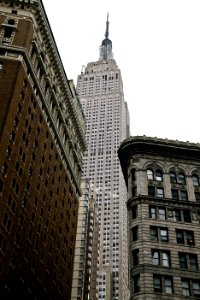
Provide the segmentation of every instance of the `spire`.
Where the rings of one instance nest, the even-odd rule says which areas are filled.
[[[102,42],[101,46],[100,47],[100,56],[99,60],[102,61],[100,60],[105,60],[112,59],[113,58],[112,47],[112,42],[109,38],[109,12],[107,15],[106,27],[105,38]]]
[[[109,35],[109,12],[107,15],[106,28],[105,38],[108,39]]]

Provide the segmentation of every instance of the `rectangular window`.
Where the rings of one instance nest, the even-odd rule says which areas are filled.
[[[136,204],[135,206],[131,207],[132,215],[132,219],[136,219],[138,215],[138,209]]]
[[[150,231],[151,240],[156,241],[158,241],[158,232],[157,227],[152,227],[151,226]]]
[[[173,211],[173,215],[174,221],[179,222],[181,222],[181,213],[180,209],[174,209]]]
[[[169,276],[155,275],[153,275],[153,278],[154,292],[158,293],[169,294],[173,294],[173,278]]]
[[[138,226],[136,226],[132,228],[132,232],[133,240],[134,241],[138,240]]]
[[[162,188],[157,188],[156,191],[156,196],[160,198],[163,198],[164,196],[164,189]]]
[[[150,218],[155,219],[166,220],[166,209],[161,207],[150,206],[149,208],[149,212]]]
[[[139,265],[139,249],[135,249],[135,251],[134,249],[132,253],[133,257],[133,265],[135,266]]]
[[[152,264],[155,265],[159,265],[167,267],[171,266],[170,265],[170,252],[168,251],[157,250],[153,249],[152,252]]]
[[[134,287],[134,293],[136,293],[140,292],[140,275],[137,275],[133,277]]]
[[[148,186],[148,195],[152,197],[156,196],[155,195],[155,187],[153,186]]]
[[[137,193],[137,187],[135,186],[133,187],[132,188],[132,197],[136,197]]]
[[[200,203],[200,192],[195,192],[195,198],[197,203]]]
[[[184,222],[191,223],[191,219],[190,210],[183,210],[183,216]]]
[[[183,296],[193,296],[198,298],[199,300],[200,294],[200,281],[198,280],[194,280],[183,278],[181,280],[182,292]]]
[[[187,191],[181,190],[180,193],[180,199],[183,201],[188,201],[188,196]]]
[[[178,192],[178,190],[174,189],[171,190],[172,196],[172,198],[175,199],[179,199]]]
[[[161,229],[160,230],[160,237],[161,241],[166,242],[168,242],[168,230],[163,228]]]
[[[166,228],[162,228],[151,226],[150,227],[150,237],[152,241],[155,241],[168,242],[168,229]]]
[[[188,269],[193,271],[198,270],[198,266],[197,255],[195,254],[179,252],[178,255],[179,253],[179,265],[181,269]]]
[[[178,244],[195,245],[194,236],[194,235],[193,231],[182,230],[180,229],[176,229],[176,239]]]

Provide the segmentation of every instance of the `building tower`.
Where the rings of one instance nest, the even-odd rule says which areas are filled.
[[[83,177],[90,179],[93,185],[93,195],[97,202],[99,208],[100,240],[100,261],[99,284],[99,299],[128,300],[128,275],[127,252],[127,240],[126,189],[120,167],[117,154],[117,150],[122,140],[129,135],[128,111],[126,102],[124,101],[123,86],[120,69],[118,67],[112,53],[112,43],[109,37],[109,21],[107,17],[105,38],[100,47],[100,57],[98,61],[89,63],[85,69],[78,77],[77,88],[86,118],[86,137],[88,145],[88,149],[84,156],[83,165]]]
[[[169,299],[173,300],[192,299],[200,299],[200,185],[200,148],[199,144],[192,144],[188,142],[170,141],[172,140],[144,137],[132,137],[124,141],[121,145],[118,152],[127,186],[128,190],[129,247],[129,258],[130,282],[131,300],[156,299]]]
[[[68,80],[63,67],[42,2],[38,0],[1,0],[0,5],[0,299],[42,299],[63,300],[70,299],[71,292],[79,198],[82,193],[80,185],[81,177],[83,152],[86,148],[86,142],[84,132],[84,116],[73,82]]]

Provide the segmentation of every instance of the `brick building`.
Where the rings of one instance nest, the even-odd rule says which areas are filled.
[[[38,0],[26,0],[10,1],[0,1],[0,299],[13,299],[17,296],[21,299],[70,299],[71,292],[79,198],[81,194],[80,182],[82,167],[82,154],[86,147],[84,131],[84,117],[79,100],[72,81],[67,79],[45,12],[42,2]]]
[[[130,289],[132,300],[155,299],[174,299],[178,300],[187,299],[200,299],[200,185],[200,145],[187,142],[171,141],[171,140],[146,137],[132,137],[124,141],[119,148],[118,153],[127,187],[128,191],[128,203],[129,249]]]

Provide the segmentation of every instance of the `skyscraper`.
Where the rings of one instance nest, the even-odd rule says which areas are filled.
[[[81,194],[81,185],[82,156],[86,146],[84,127],[84,115],[72,81],[67,79],[43,5],[40,0],[6,0],[0,2],[0,299],[48,299],[63,300],[70,299],[71,292],[79,198]]]
[[[162,139],[136,136],[126,139],[121,145],[119,149],[119,156],[121,163],[128,190],[128,204],[127,202],[129,221],[129,258],[131,300],[156,299],[169,299],[173,300],[192,299],[200,299],[200,211],[200,148],[199,144]]]
[[[127,239],[126,190],[118,159],[117,152],[120,142],[126,138],[129,134],[129,122],[127,105],[124,99],[122,78],[120,70],[113,58],[112,47],[112,42],[109,38],[109,21],[107,17],[105,37],[100,47],[100,53],[99,60],[95,62],[90,62],[78,77],[77,85],[77,89],[83,108],[86,118],[86,137],[88,145],[88,149],[84,156],[83,165],[83,177],[90,179],[93,185],[93,194],[99,208],[100,242],[100,261],[99,284],[99,299],[116,300],[127,300],[129,296],[128,287]]]

